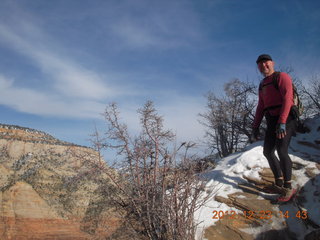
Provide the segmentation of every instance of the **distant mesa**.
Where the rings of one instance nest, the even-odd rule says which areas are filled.
[[[0,122],[0,139],[14,140],[27,142],[38,143],[48,144],[53,145],[74,146],[80,146],[75,144],[64,141],[57,139],[50,135],[42,131],[41,131],[34,129],[15,125],[1,124]]]

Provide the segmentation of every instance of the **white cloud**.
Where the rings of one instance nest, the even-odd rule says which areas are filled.
[[[117,90],[106,85],[103,78],[94,72],[79,66],[65,55],[60,54],[53,52],[54,47],[50,46],[50,42],[44,34],[33,24],[24,22],[21,26],[14,26],[18,29],[11,28],[0,23],[0,34],[2,41],[6,41],[6,45],[14,49],[28,57],[46,74],[47,78],[46,80],[53,80],[53,86],[57,93],[68,96],[78,97],[92,99],[103,99],[107,97],[111,97],[117,95]],[[39,36],[35,40],[35,36]]]
[[[197,14],[188,2],[180,3],[182,2],[166,1],[162,1],[150,3],[150,1],[146,1],[136,1],[134,5],[126,2],[115,13],[111,13],[113,18],[109,27],[114,35],[118,37],[121,43],[128,47],[137,48],[145,48],[156,47],[162,49],[167,49],[185,46],[189,46],[202,39],[203,36],[200,30],[200,21],[198,18]]]
[[[0,100],[0,104],[8,106],[16,110],[21,112],[40,115],[66,117],[71,118],[97,118],[104,108],[106,99],[125,94],[125,90],[113,86],[111,87],[105,82],[106,74],[102,75],[80,66],[66,54],[58,54],[64,50],[54,45],[52,40],[46,36],[45,32],[40,29],[36,24],[25,19],[20,19],[15,21],[11,26],[0,23],[0,41],[8,48],[10,48],[30,59],[32,64],[42,72],[41,80],[51,87],[50,90],[41,90],[41,86],[36,87],[31,85],[22,88],[15,85],[15,82],[20,81],[28,82],[28,74],[25,79],[15,79],[15,81],[4,76],[0,76],[1,93]]]
[[[63,56],[59,57],[51,53],[41,52],[36,58],[36,60],[42,68],[54,81],[53,85],[56,90],[60,93],[66,96],[78,97],[92,99],[104,99],[107,97],[112,97],[117,95],[117,90],[108,87],[103,81],[102,77],[96,73],[78,66],[70,61],[64,58]]]
[[[148,46],[148,47],[156,45],[159,45],[160,41],[158,40],[156,36],[152,35],[152,33],[143,28],[136,25],[133,22],[129,21],[123,21],[114,26],[113,28],[113,32],[121,38],[124,42],[130,46],[139,47],[144,47]]]
[[[42,89],[38,86],[27,85],[28,79],[18,79],[12,80],[5,76],[0,76],[0,103],[21,112],[43,116],[48,116],[74,118],[99,118],[107,103],[112,99],[118,101],[123,118],[133,133],[139,133],[139,118],[136,110],[141,107],[137,103],[147,96],[160,99],[160,106],[156,101],[156,108],[159,109],[159,114],[164,116],[166,128],[172,129],[178,135],[178,141],[192,140],[202,135],[201,128],[197,121],[197,115],[200,108],[200,101],[183,97],[175,97],[173,93],[163,96],[159,89],[154,90],[152,86],[147,89],[143,86],[132,89],[129,85],[134,84],[128,79],[134,79],[142,75],[138,73],[110,73],[112,74],[95,72],[80,64],[68,54],[68,50],[58,44],[35,19],[20,15],[12,19],[15,21],[0,21],[0,42],[5,48],[13,50],[29,59],[31,64],[42,72],[41,78],[50,89]],[[167,48],[185,46],[201,38],[200,34],[197,30],[197,21],[190,9],[177,7],[166,3],[157,10],[143,8],[140,12],[146,12],[146,15],[126,16],[127,11],[117,18],[116,14],[112,15],[111,21],[103,22],[110,31],[101,34],[106,37],[111,37],[118,41],[118,45],[110,45],[112,48],[123,45],[131,47],[142,47]],[[125,78],[122,82],[125,86],[113,85],[109,79],[120,75]],[[20,87],[19,81],[25,81],[24,87]],[[129,95],[131,100],[133,95],[137,97],[132,101],[128,101]],[[161,101],[162,95],[166,102]]]
[[[14,81],[6,78],[0,75],[0,104],[8,106],[18,111],[26,113],[39,115],[44,116],[64,117],[71,118],[97,118],[104,108],[104,104],[97,102],[86,100],[77,100],[62,98],[57,95],[45,93],[30,89],[24,88],[19,88],[14,86]]]

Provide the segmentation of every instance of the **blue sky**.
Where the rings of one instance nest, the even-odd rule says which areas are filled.
[[[293,67],[296,76],[306,81],[313,75],[319,74],[320,38],[320,1],[300,1],[294,0],[272,1],[250,0],[243,1],[229,0],[97,0],[0,0],[0,122],[34,128],[45,131],[58,138],[83,145],[89,145],[88,139],[96,124],[100,130],[104,130],[103,119],[100,115],[108,103],[117,102],[124,119],[133,133],[138,132],[138,118],[136,110],[148,100],[153,100],[159,112],[165,119],[165,126],[173,130],[181,141],[186,140],[197,141],[203,137],[203,128],[198,122],[199,118],[197,114],[204,111],[206,101],[204,94],[210,90],[218,94],[222,92],[223,84],[233,78],[258,82],[260,77],[254,62],[260,53],[270,53],[278,66]]]

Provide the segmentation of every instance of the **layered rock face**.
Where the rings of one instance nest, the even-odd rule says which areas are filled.
[[[119,225],[117,216],[114,211],[109,196],[115,192],[109,178],[111,171],[99,157],[98,153],[91,149],[60,141],[45,133],[31,129],[8,125],[0,125],[0,239],[62,239],[78,239],[103,239],[112,234]]]

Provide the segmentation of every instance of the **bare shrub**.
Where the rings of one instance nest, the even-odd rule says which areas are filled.
[[[314,75],[309,81],[309,83],[307,87],[303,86],[302,91],[302,93],[306,96],[305,105],[305,115],[309,117],[320,113],[320,100],[319,102],[320,96],[320,76]]]
[[[251,133],[251,126],[254,115],[254,110],[256,103],[256,94],[257,88],[254,84],[240,81],[237,78],[224,85],[224,96],[220,97],[217,96],[210,91],[207,95],[207,101],[206,112],[200,114],[201,120],[200,122],[206,127],[206,137],[209,147],[218,152],[220,157],[224,157],[239,150],[244,147],[247,143]]]
[[[194,212],[200,207],[204,200],[200,202],[200,195],[203,189],[204,184],[195,173],[194,168],[193,159],[188,157],[188,150],[192,145],[184,142],[179,148],[175,147],[174,140],[174,136],[171,131],[163,129],[163,118],[159,116],[154,107],[152,102],[148,101],[142,108],[138,110],[142,131],[138,136],[133,138],[129,135],[127,125],[120,122],[119,112],[116,103],[110,104],[106,109],[104,116],[108,125],[108,129],[104,143],[98,146],[116,149],[118,155],[123,159],[121,168],[118,171],[117,177],[111,176],[118,192],[117,194],[113,194],[114,200],[122,213],[125,220],[131,224],[132,229],[148,239],[157,240],[163,240],[167,239],[174,240],[190,240],[195,238],[195,231],[196,225],[194,221]]]

